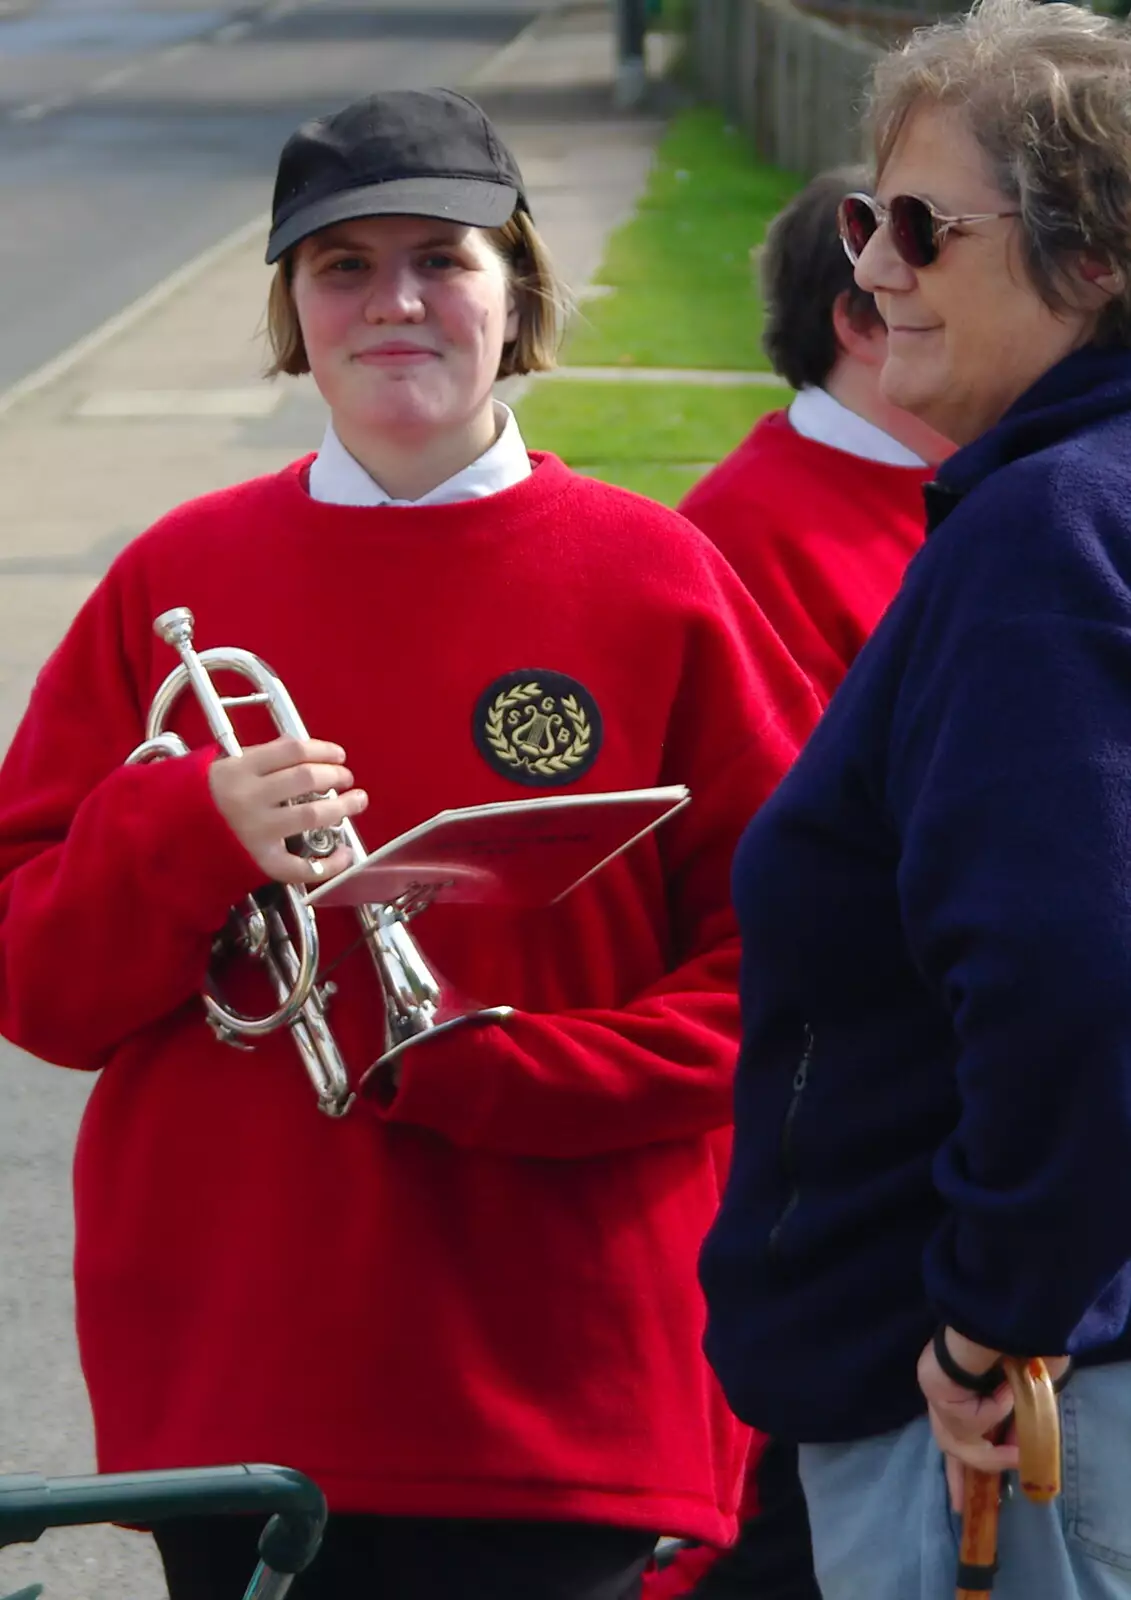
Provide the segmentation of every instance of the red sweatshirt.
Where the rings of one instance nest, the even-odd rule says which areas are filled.
[[[825,705],[897,591],[907,564],[923,541],[925,522],[922,488],[934,469],[896,466],[862,458],[798,434],[782,410],[762,418],[744,442],[690,491],[679,510],[706,533],[735,568]]]
[[[304,489],[307,463],[181,507],[123,552],[43,671],[0,776],[0,1025],[8,1039],[51,1062],[100,1072],[75,1157],[78,1330],[103,1471],[267,1458],[310,1472],[339,1512],[590,1519],[725,1541],[731,1535],[742,1440],[701,1357],[696,1255],[719,1198],[715,1132],[728,1124],[738,1018],[729,861],[739,831],[784,771],[816,716],[815,701],[775,636],[707,541],[674,514],[538,456],[530,479],[485,500],[426,508],[357,509],[314,503]],[[147,767],[124,767],[154,692],[176,658],[150,631],[154,615],[180,603],[196,612],[198,646],[241,645],[264,657],[285,681],[313,734],[338,741],[372,802],[359,827],[371,846],[447,807],[531,794],[544,782],[510,726],[484,725],[510,685],[538,680],[583,709],[588,739],[558,722],[559,782],[581,792],[685,781],[693,804],[553,911],[432,907],[412,927],[430,959],[465,993],[519,1008],[507,1024],[462,1029],[411,1048],[391,1104],[364,1099],[343,1122],[323,1118],[286,1031],[245,1053],[214,1040],[197,999],[215,930],[260,877],[209,799],[209,751]],[[382,1048],[376,984],[365,952],[340,965],[330,1023],[359,1073]],[[322,915],[324,958],[331,961],[357,936],[352,912]],[[194,703],[175,722],[193,746],[207,743]],[[239,725],[245,744],[272,736],[256,711]]]

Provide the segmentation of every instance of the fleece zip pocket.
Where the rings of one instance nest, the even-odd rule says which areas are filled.
[[[769,1250],[772,1259],[780,1260],[782,1234],[800,1201],[795,1147],[795,1129],[800,1108],[810,1077],[814,1045],[813,1029],[806,1023],[803,1028],[802,1051],[792,1080],[792,1092],[783,1123],[780,1147],[781,1163],[788,1187],[788,1196],[784,1207],[770,1233]]]

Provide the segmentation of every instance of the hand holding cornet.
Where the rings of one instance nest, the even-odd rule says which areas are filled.
[[[146,720],[145,738],[126,759],[132,765],[189,756],[191,746],[168,725],[183,694],[193,692],[214,740],[225,754],[210,766],[211,792],[218,808],[269,882],[234,908],[215,948],[223,963],[235,952],[260,962],[274,992],[275,1008],[252,1015],[227,1002],[210,969],[202,998],[209,1023],[220,1039],[243,1048],[287,1026],[317,1093],[319,1108],[329,1116],[345,1116],[356,1095],[347,1067],[327,1020],[327,1006],[336,988],[320,971],[318,928],[314,912],[298,886],[312,879],[322,881],[367,853],[350,818],[368,805],[367,795],[354,787],[341,747],[311,739],[284,684],[260,657],[238,647],[195,650],[193,614],[178,606],[157,616],[153,631],[181,657],[156,692]],[[496,1021],[510,1015],[510,1006],[478,1007],[443,987],[408,931],[408,921],[418,908],[393,903],[359,904],[353,909],[378,979],[385,1024],[383,1052],[358,1078],[359,1084],[415,1042],[466,1023]],[[282,737],[244,750],[229,715],[234,708],[265,707]],[[245,693],[224,694],[212,674],[233,674],[245,683]]]
[[[265,744],[249,746],[240,755],[217,758],[208,771],[213,802],[237,838],[264,873],[265,880],[294,885],[327,880],[353,863],[353,852],[348,843],[327,836],[324,847],[328,853],[315,856],[295,854],[286,842],[296,835],[329,835],[345,818],[359,815],[368,805],[368,795],[355,786],[341,747],[325,741],[282,737]]]

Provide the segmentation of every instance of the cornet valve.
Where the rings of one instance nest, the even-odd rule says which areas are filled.
[[[269,938],[267,921],[262,911],[257,908],[241,919],[235,937],[235,943],[241,951],[256,957],[262,956],[267,947]]]

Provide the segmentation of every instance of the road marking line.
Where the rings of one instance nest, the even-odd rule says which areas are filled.
[[[170,46],[158,53],[156,60],[166,62],[175,60],[196,52],[202,48],[202,41],[197,39],[180,42]]]
[[[33,121],[40,120],[88,95],[96,96],[110,92],[135,76],[155,61],[168,61],[185,56],[202,48],[202,40],[189,40],[172,46],[153,55],[148,55],[111,70],[70,94],[61,94],[15,108],[8,113],[9,121]],[[249,23],[235,23],[221,29],[213,38],[226,40],[239,38],[251,28]]]
[[[464,85],[468,87],[485,86],[494,74],[508,67],[514,58],[524,51],[542,29],[553,21],[570,6],[573,0],[559,0],[559,2],[533,18],[504,46],[465,78]]]
[[[97,95],[107,92],[119,86],[139,72],[144,63],[139,60],[124,65],[110,71],[86,86],[85,93]]]
[[[214,32],[212,36],[213,40],[218,43],[234,42],[246,36],[251,30],[252,24],[248,21],[244,20],[226,24]]]
[[[38,120],[69,104],[72,97],[68,95],[59,95],[37,102],[33,102],[13,110],[10,114],[10,119],[16,121],[31,121]]]

